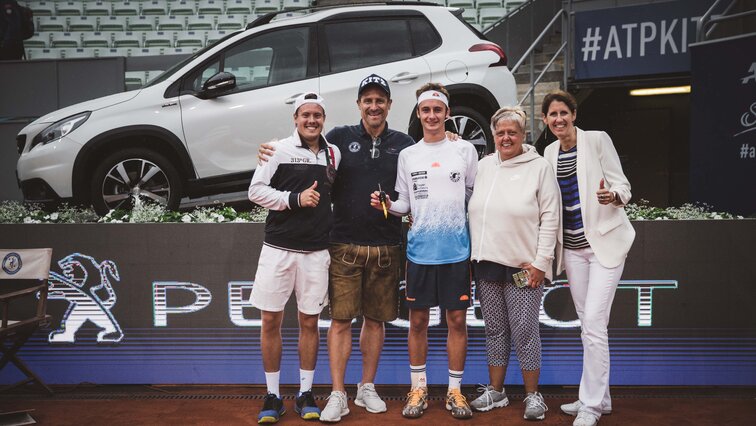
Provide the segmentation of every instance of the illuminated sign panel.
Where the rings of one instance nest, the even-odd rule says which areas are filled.
[[[249,303],[264,227],[255,223],[220,225],[90,225],[84,233],[79,225],[0,225],[0,231],[9,247],[53,246],[54,262],[51,273],[48,312],[53,318],[48,329],[38,331],[19,355],[49,383],[264,383],[259,343],[260,313]],[[756,385],[756,297],[752,257],[752,247],[756,245],[756,221],[713,221],[681,223],[634,222],[638,234],[614,301],[609,329],[612,352],[612,384],[624,385]],[[557,279],[545,289],[540,314],[543,360],[541,375],[543,384],[576,384],[579,380],[581,357],[580,328],[565,279]],[[403,383],[408,380],[407,309],[402,305],[399,318],[386,326],[386,341],[379,368],[378,383]],[[484,324],[477,300],[467,313],[469,340],[465,384],[487,381]],[[430,384],[447,382],[445,317],[439,308],[431,311],[428,366]],[[286,308],[283,333],[282,383],[298,382],[296,303],[292,299]],[[326,309],[319,323],[322,328],[316,383],[330,383],[324,330],[331,323]],[[357,344],[346,373],[347,382],[359,382],[361,357]],[[0,373],[0,383],[15,381],[10,368]],[[520,383],[519,374],[510,374],[506,383]],[[353,339],[358,339],[359,321],[355,321]],[[510,371],[520,368],[513,355]]]

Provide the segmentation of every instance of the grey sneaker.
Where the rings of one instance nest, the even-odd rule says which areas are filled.
[[[369,413],[382,413],[387,411],[386,403],[380,398],[376,391],[373,383],[364,383],[366,384],[359,383],[358,385],[356,397],[354,401],[355,405],[365,408]]]
[[[496,408],[505,407],[509,405],[509,401],[503,388],[501,392],[496,391],[492,385],[484,386],[481,385],[477,390],[482,394],[470,403],[470,405],[473,409],[483,412]]]
[[[541,394],[537,392],[529,393],[525,398],[524,402],[526,406],[524,414],[524,419],[529,420],[543,420],[545,417],[545,413],[548,409],[545,403]]]
[[[402,415],[407,418],[417,418],[421,417],[424,411],[428,406],[427,400],[428,396],[427,388],[423,387],[417,387],[412,389],[408,394],[406,403],[402,411]]]
[[[325,407],[320,414],[320,421],[325,422],[339,422],[343,416],[349,415],[349,411],[346,393],[341,391],[332,391],[328,399],[328,401]]]
[[[576,418],[573,423],[573,426],[595,426],[598,422],[598,417],[588,412],[584,411],[579,411]]]
[[[577,416],[579,411],[582,406],[583,408],[583,404],[580,400],[574,401],[576,402],[561,405],[561,411],[569,415],[573,416]],[[611,407],[602,407],[601,414],[604,415],[611,415],[612,411]]]

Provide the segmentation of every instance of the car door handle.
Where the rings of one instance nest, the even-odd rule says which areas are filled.
[[[298,97],[302,95],[304,93],[298,93],[294,95],[293,95],[284,101],[285,103],[290,105],[294,103]]]
[[[406,72],[402,72],[390,78],[390,81],[395,83],[406,82],[414,80],[418,78],[420,74]]]

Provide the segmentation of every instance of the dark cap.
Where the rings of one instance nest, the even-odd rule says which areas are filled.
[[[371,86],[376,86],[385,91],[390,99],[391,94],[389,86],[385,79],[375,74],[371,74],[371,75],[362,80],[359,86],[358,91],[358,98],[360,97],[363,91],[367,88]]]

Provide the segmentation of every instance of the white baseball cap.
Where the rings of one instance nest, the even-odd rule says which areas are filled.
[[[325,114],[325,110],[324,99],[320,95],[314,92],[307,92],[297,97],[294,104],[295,114],[302,105],[311,103],[315,104],[320,105]]]

